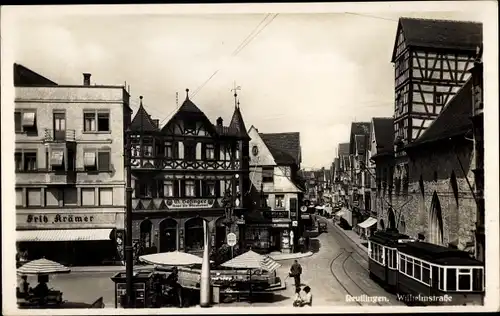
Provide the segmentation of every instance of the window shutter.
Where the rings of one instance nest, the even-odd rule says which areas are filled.
[[[202,143],[201,146],[201,158],[202,160],[206,160],[206,143]]]
[[[180,190],[180,195],[181,197],[185,197],[186,195],[186,181],[184,180],[179,180]]]
[[[173,192],[174,190],[173,195],[175,197],[179,197],[179,185],[180,180],[173,180]]]
[[[99,152],[98,155],[98,167],[100,171],[109,171],[110,169],[110,152]]]
[[[197,179],[195,181],[195,195],[196,197],[200,197],[203,196],[202,193],[201,181]]]
[[[221,196],[220,192],[221,194],[220,189],[220,180],[216,180],[214,181],[215,187],[215,195],[216,197],[220,197]]]

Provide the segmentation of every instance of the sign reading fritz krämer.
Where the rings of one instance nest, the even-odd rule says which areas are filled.
[[[116,213],[111,212],[109,213],[45,213],[32,214],[28,213],[24,214],[17,214],[17,228],[29,229],[30,228],[45,228],[43,229],[52,228],[56,229],[69,228],[81,228],[86,227],[88,228],[111,227],[116,224]]]

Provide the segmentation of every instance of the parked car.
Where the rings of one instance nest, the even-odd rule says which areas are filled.
[[[329,231],[328,230],[327,227],[327,223],[325,222],[319,222],[319,231],[320,233],[325,232]]]

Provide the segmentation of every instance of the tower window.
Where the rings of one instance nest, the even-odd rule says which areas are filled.
[[[443,105],[444,101],[444,97],[443,93],[439,92],[436,92],[435,95],[435,104],[438,105]]]

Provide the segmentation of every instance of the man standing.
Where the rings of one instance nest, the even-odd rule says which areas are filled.
[[[300,287],[301,283],[300,277],[301,279],[302,268],[300,264],[299,264],[297,260],[295,260],[290,270],[290,276],[292,276],[294,278],[295,282],[295,288]]]

